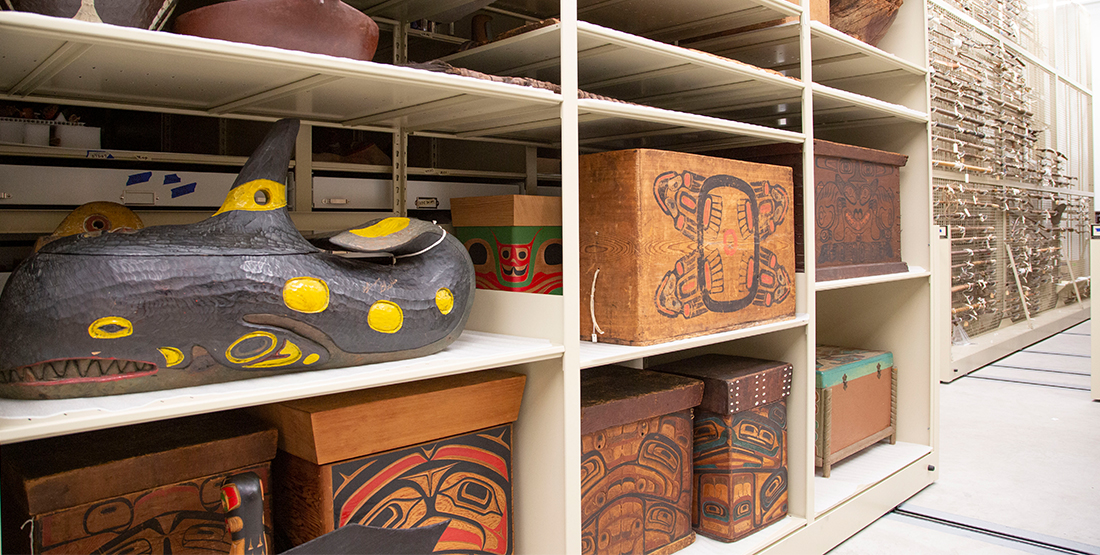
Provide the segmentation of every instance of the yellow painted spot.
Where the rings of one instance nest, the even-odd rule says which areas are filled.
[[[311,365],[315,363],[320,359],[320,355],[315,353],[309,355],[305,358],[303,362],[307,365]]]
[[[329,306],[330,291],[325,281],[317,278],[309,277],[299,277],[288,280],[285,284],[283,290],[283,299],[287,307],[293,310],[304,313],[318,313],[324,311]]]
[[[454,304],[454,297],[451,291],[446,288],[441,288],[436,293],[435,301],[438,308],[443,315],[447,315],[452,311]]]
[[[88,332],[91,337],[97,339],[112,339],[126,337],[133,333],[133,324],[125,318],[117,317],[105,317],[96,320],[89,326]]]
[[[403,326],[403,314],[401,308],[396,304],[390,301],[381,300],[374,303],[369,310],[367,321],[369,326],[376,331],[383,333],[395,333]]]
[[[268,368],[285,366],[293,364],[302,358],[302,352],[300,348],[291,341],[287,340],[282,349],[279,350],[276,357],[264,361],[244,366],[247,368]]]
[[[363,228],[350,230],[350,232],[361,237],[370,238],[374,238],[386,236],[400,231],[408,227],[410,220],[406,218],[392,217],[384,219],[373,225]]]
[[[165,359],[167,367],[171,367],[180,363],[184,360],[184,356],[181,350],[173,347],[162,347],[158,349],[161,352]]]
[[[237,210],[254,211],[266,211],[275,210],[286,206],[286,187],[282,184],[268,179],[258,179],[243,184],[230,190],[222,206],[214,215]]]
[[[226,351],[225,355],[227,360],[235,364],[243,364],[255,360],[268,354],[274,349],[278,342],[277,338],[272,333],[264,331],[256,331],[247,334],[235,341]],[[248,351],[241,353],[236,352],[238,347],[245,342],[257,338],[264,340],[260,348],[253,347],[251,352]]]

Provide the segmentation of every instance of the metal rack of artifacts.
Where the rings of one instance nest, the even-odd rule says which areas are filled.
[[[1012,323],[1026,321],[1063,303],[1073,304],[1090,296],[1087,253],[1092,211],[1092,195],[1069,189],[1059,191],[1046,188],[970,181],[968,173],[960,179],[938,176],[933,179],[936,224],[950,226],[952,239],[952,326],[954,343],[964,343],[971,337],[999,329],[1006,317]],[[1062,177],[1067,184],[1075,181]]]
[[[999,329],[1002,325],[1026,320],[1030,330],[1033,317],[1064,303],[1075,303],[1089,295],[1085,250],[1092,199],[1067,169],[1067,154],[1045,146],[1056,145],[1055,131],[1044,118],[1051,106],[1030,85],[1043,89],[1045,84],[1035,72],[1049,69],[1018,45],[1035,45],[1035,25],[1022,3],[1006,0],[989,3],[960,3],[955,0],[935,0],[929,3],[929,51],[931,71],[931,110],[936,222],[952,229],[952,326],[954,344],[966,344],[969,338]]]
[[[937,168],[964,171],[1029,182],[1037,180],[1041,172],[1036,147],[1041,129],[1037,127],[1032,107],[1037,98],[1027,84],[1027,64],[1002,42],[985,37],[951,14],[930,4],[929,31],[932,78],[933,160]]]

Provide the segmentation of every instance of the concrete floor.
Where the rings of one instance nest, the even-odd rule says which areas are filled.
[[[940,473],[938,481],[830,552],[834,555],[891,554],[976,554],[1057,553],[1100,554],[1100,402],[1092,402],[1089,389],[1091,321],[1079,325],[1000,360],[950,384],[941,384]]]

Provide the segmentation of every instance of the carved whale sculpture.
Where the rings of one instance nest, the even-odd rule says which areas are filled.
[[[222,207],[209,218],[193,224],[160,226],[109,233],[93,232],[62,238],[47,244],[13,271],[0,299],[0,397],[46,399],[108,395],[192,386],[291,372],[351,366],[416,357],[441,351],[459,336],[468,318],[474,290],[473,266],[462,243],[433,223],[405,218],[380,218],[330,237],[330,242],[358,257],[343,257],[310,244],[294,227],[286,208],[286,174],[299,125],[295,119],[279,121],[241,170]]]

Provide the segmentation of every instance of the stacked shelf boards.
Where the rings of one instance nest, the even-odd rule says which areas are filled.
[[[453,66],[494,75],[538,79],[558,87],[537,88],[381,64],[0,11],[0,98],[269,121],[291,116],[313,125],[484,142],[489,158],[494,144],[509,143],[561,151],[565,293],[558,297],[479,290],[468,329],[452,348],[423,359],[241,382],[235,391],[178,390],[158,398],[96,401],[87,406],[41,405],[43,413],[27,416],[21,404],[0,400],[0,441],[11,442],[491,368],[509,368],[527,374],[528,384],[516,430],[514,509],[516,552],[580,552],[580,373],[605,363],[641,366],[711,352],[785,360],[795,367],[789,401],[789,517],[732,545],[700,538],[682,553],[824,552],[931,482],[936,458],[934,278],[939,274],[932,225],[924,2],[906,2],[882,48],[868,46],[806,17],[805,6],[784,0],[659,2],[647,0],[565,2],[500,0],[490,7],[533,20],[559,18],[554,24],[445,58]],[[774,142],[801,144],[809,161],[815,138],[892,150],[910,156],[902,183],[903,258],[911,265],[908,273],[815,283],[811,240],[805,273],[795,274],[795,318],[643,348],[592,343],[579,327],[581,304],[578,262],[578,155],[638,147],[699,153]],[[899,368],[898,445],[879,445],[837,467],[833,479],[814,475],[814,352],[821,341],[894,351]],[[352,4],[370,14],[403,23],[459,6],[461,2],[355,0]],[[806,170],[803,190],[807,229],[813,229],[814,173]],[[291,215],[320,231],[332,214],[302,210]],[[795,21],[747,33],[713,37],[717,33],[787,18]],[[366,170],[404,176],[448,170],[412,170],[398,164]],[[355,166],[313,162],[311,170],[354,171]]]

